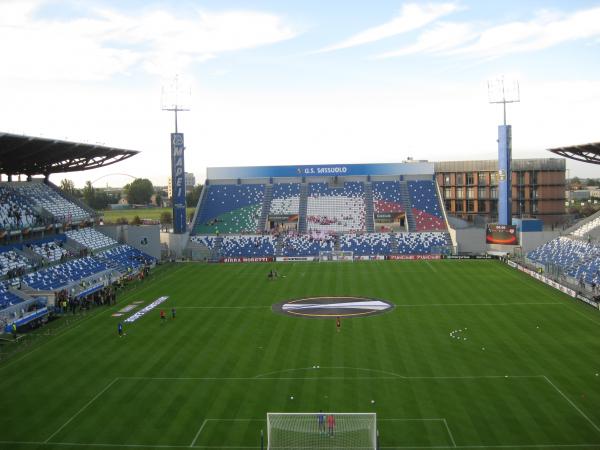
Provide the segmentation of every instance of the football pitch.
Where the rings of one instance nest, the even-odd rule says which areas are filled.
[[[204,265],[184,262],[157,267],[151,277],[121,296],[116,306],[97,310],[0,363],[0,448],[4,449],[235,448],[260,448],[260,430],[266,432],[266,412],[376,412],[380,448],[503,448],[507,449],[600,448],[600,313],[496,261],[426,261]],[[322,296],[361,296],[388,301],[395,306],[391,311],[372,316],[342,319],[339,332],[333,319],[293,317],[272,311],[272,305],[286,300]],[[126,336],[119,338],[116,323],[163,295],[169,299],[133,323],[124,325]],[[144,303],[119,319],[110,315],[137,300]],[[275,266],[281,278],[268,282],[266,273]],[[335,448],[335,437],[324,437],[324,447]],[[159,317],[160,308],[168,313],[164,324]],[[170,317],[171,308],[176,308],[176,319]]]

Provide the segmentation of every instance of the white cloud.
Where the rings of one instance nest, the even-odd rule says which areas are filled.
[[[415,43],[396,50],[375,55],[374,59],[392,58],[421,53],[429,53],[447,55],[458,55],[477,58],[493,58],[510,54],[537,51],[571,41],[596,38],[596,42],[600,42],[600,7],[568,13],[567,14],[543,10],[536,13],[535,17],[528,21],[515,21],[483,28],[476,23],[436,23],[433,27],[422,32]]]
[[[185,17],[177,17],[167,11],[157,10],[146,12],[138,16],[107,9],[95,10],[90,17],[67,20],[53,20],[36,17],[34,13],[41,2],[29,1],[2,1],[0,5],[0,58],[7,63],[0,74],[0,78],[50,80],[101,80],[132,70],[138,66],[157,74],[175,73],[183,70],[191,63],[204,61],[224,52],[253,48],[278,42],[294,37],[298,33],[280,17],[269,13],[249,11],[236,11],[216,12],[198,11]]]
[[[477,41],[471,45],[457,48],[449,53],[453,54],[487,58],[500,56],[508,54],[535,51],[545,49],[566,42],[600,36],[600,6],[567,14],[549,13],[545,11],[541,12],[532,20],[525,22],[511,22],[489,28],[482,31]]]
[[[442,17],[458,10],[458,6],[453,3],[444,3],[428,4],[410,3],[402,6],[400,13],[398,16],[386,23],[367,29],[352,36],[336,44],[329,46],[317,51],[318,53],[328,52],[358,46],[374,42],[414,30],[418,29]]]
[[[437,23],[433,29],[424,31],[418,38],[415,44],[393,51],[383,53],[374,57],[377,59],[396,57],[419,53],[439,53],[456,47],[474,39],[477,35],[470,24],[462,23]]]

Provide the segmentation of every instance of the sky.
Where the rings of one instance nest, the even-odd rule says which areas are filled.
[[[204,1],[130,0],[0,0],[0,131],[102,144],[141,151],[140,155],[113,166],[80,173],[51,175],[53,183],[69,177],[80,187],[89,179],[96,186],[120,186],[130,181],[129,176],[150,178],[154,184],[165,185],[170,172],[169,133],[174,131],[173,113],[161,110],[172,103],[172,84],[178,76],[178,103],[190,111],[179,113],[179,131],[185,133],[186,169],[203,182],[207,166],[370,163],[399,162],[411,157],[422,161],[492,159],[497,158],[497,126],[502,123],[502,107],[489,101],[498,99],[497,92],[489,92],[488,82],[503,79],[511,99],[518,95],[512,88],[518,81],[520,102],[508,105],[508,121],[513,127],[513,158],[553,158],[548,148],[600,141],[600,1],[562,0],[447,1],[271,0]],[[568,161],[568,176],[600,177],[598,166]]]

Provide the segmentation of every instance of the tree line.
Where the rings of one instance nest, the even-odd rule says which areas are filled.
[[[103,189],[94,188],[91,182],[87,181],[83,189],[79,189],[75,188],[73,181],[69,179],[63,179],[60,184],[60,189],[66,194],[81,200],[90,207],[96,210],[102,210],[107,209],[109,205],[118,203],[121,197],[125,198],[130,205],[150,205],[153,194],[155,196],[155,188],[150,180],[143,178],[138,178],[124,186],[121,195],[114,193],[107,192]],[[203,186],[196,184],[186,196],[186,205],[189,207],[195,207],[199,199]],[[162,205],[162,197],[160,193],[156,193],[155,203],[160,206]]]

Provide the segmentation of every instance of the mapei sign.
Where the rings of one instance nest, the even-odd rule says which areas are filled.
[[[186,209],[185,196],[186,192],[185,179],[184,156],[184,139],[182,133],[171,133],[171,152],[172,174],[171,180],[172,184],[173,225],[173,233],[182,233],[186,231]]]

